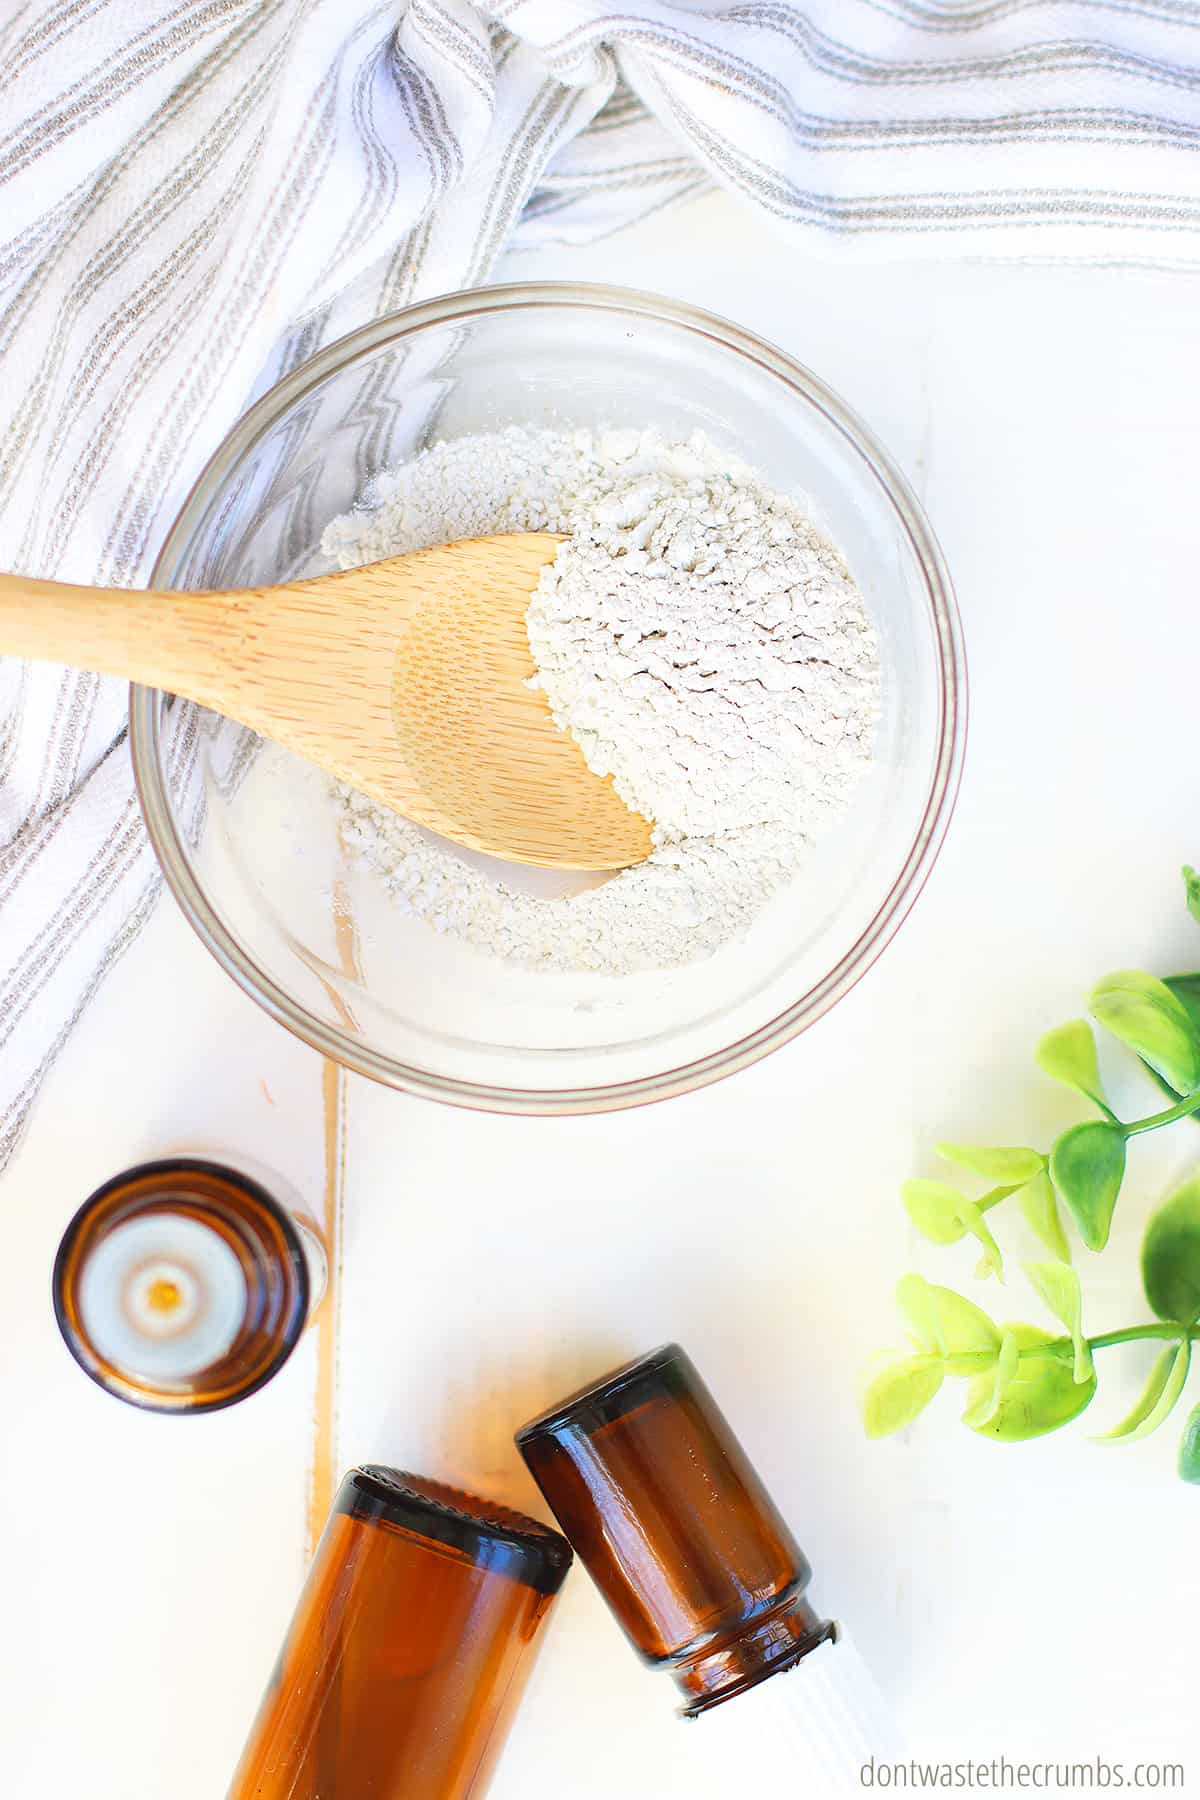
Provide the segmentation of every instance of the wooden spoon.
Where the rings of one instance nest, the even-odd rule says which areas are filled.
[[[227,593],[98,589],[0,575],[0,652],[61,662],[159,687],[218,711],[318,763],[348,784],[460,844],[517,862],[567,869],[616,869],[644,860],[650,849],[650,825],[587,767],[576,740],[556,727],[543,692],[524,685],[535,669],[524,620],[539,573],[563,539],[552,533],[499,535],[454,543],[313,579]]]

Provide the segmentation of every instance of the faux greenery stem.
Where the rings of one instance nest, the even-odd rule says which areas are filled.
[[[1121,1128],[1127,1138],[1167,1125],[1200,1111],[1200,1089],[1190,1095],[1171,1108],[1137,1121],[1122,1124]]]
[[[1125,1328],[1086,1339],[1090,1349],[1094,1351],[1134,1341],[1161,1340],[1177,1342],[1186,1337],[1193,1342],[1200,1342],[1200,1322],[1187,1328],[1180,1325],[1155,1323]],[[981,1373],[993,1367],[996,1353],[989,1351],[952,1354],[945,1359],[948,1372],[957,1375]],[[1066,1336],[1041,1343],[1019,1353],[1019,1360],[1055,1357],[1067,1360],[1074,1360],[1074,1341]]]
[[[1185,1328],[1170,1324],[1149,1324],[1121,1329],[1092,1337],[1087,1340],[1090,1346],[1094,1350],[1134,1341],[1160,1339],[1178,1340],[1186,1336],[1193,1342],[1200,1341],[1200,1322]],[[1070,1340],[1060,1340],[1067,1343],[1070,1347]]]

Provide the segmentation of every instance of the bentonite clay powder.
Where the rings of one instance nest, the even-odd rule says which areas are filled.
[[[542,576],[527,619],[540,685],[559,724],[575,736],[595,773],[610,774],[625,803],[654,822],[654,851],[648,861],[568,897],[544,898],[508,884],[502,863],[490,869],[348,788],[338,789],[346,847],[360,864],[377,872],[403,909],[508,959],[548,969],[619,973],[672,967],[704,957],[739,934],[798,869],[811,842],[834,822],[869,765],[880,687],[877,637],[841,555],[794,500],[769,490],[754,471],[699,433],[674,443],[653,429],[556,432],[514,428],[440,442],[374,483],[361,508],[328,526],[322,549],[343,568],[459,538],[509,531],[556,531],[570,535]]]

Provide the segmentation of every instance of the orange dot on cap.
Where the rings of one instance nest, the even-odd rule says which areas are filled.
[[[145,1296],[148,1307],[154,1312],[168,1313],[177,1309],[182,1300],[182,1293],[177,1283],[169,1279],[157,1278],[150,1283]]]

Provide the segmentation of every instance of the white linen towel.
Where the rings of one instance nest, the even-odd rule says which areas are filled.
[[[0,27],[0,568],[111,585],[141,585],[197,471],[255,391],[354,325],[417,298],[484,280],[502,246],[595,236],[719,180],[757,207],[797,244],[863,255],[973,253],[1200,261],[1200,3],[1182,0],[629,0],[621,10],[588,0],[46,0],[10,0]],[[122,683],[0,660],[0,1167],[11,1153],[38,1087],[72,1025],[149,913],[161,884],[132,795]]]

